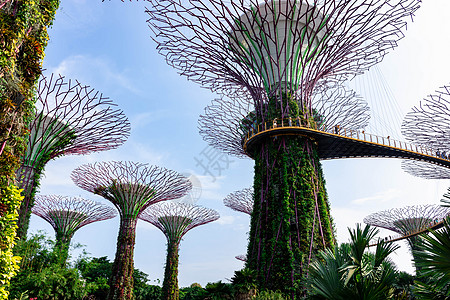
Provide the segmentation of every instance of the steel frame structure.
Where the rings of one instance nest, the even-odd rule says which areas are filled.
[[[242,158],[250,156],[243,147],[243,138],[253,129],[255,129],[255,108],[250,99],[234,98],[224,98],[213,100],[210,105],[205,108],[205,113],[199,117],[199,131],[204,140],[211,146],[227,154]],[[321,130],[327,130],[334,129],[336,125],[345,128],[353,130],[362,130],[367,126],[370,118],[370,111],[367,102],[354,92],[341,85],[335,85],[331,87],[322,86],[317,89],[313,99],[313,108],[316,115],[320,117],[323,122],[321,125]],[[297,123],[297,119],[291,118],[293,123]]]
[[[379,1],[357,0],[323,0],[299,1],[289,0],[269,1],[243,0],[233,1],[213,0],[205,1],[149,0],[153,7],[147,11],[157,50],[165,57],[167,62],[190,80],[232,99],[249,99],[248,103],[238,104],[236,110],[223,113],[217,123],[224,128],[214,129],[205,136],[214,136],[209,143],[238,156],[244,155],[239,144],[242,132],[232,132],[241,125],[241,110],[249,109],[249,125],[266,123],[277,119],[300,118],[303,125],[314,128],[320,118],[312,104],[314,94],[363,72],[381,60],[386,53],[397,45],[397,41],[403,37],[402,29],[406,26],[406,20],[419,8],[420,0],[383,0]],[[251,221],[250,240],[247,256],[247,267],[257,271],[260,288],[283,291],[293,297],[304,292],[303,283],[308,265],[315,253],[334,244],[329,207],[316,145],[308,136],[274,135],[263,140],[250,156],[255,159],[255,203]],[[215,140],[223,131],[232,133]],[[217,106],[235,106],[224,101]],[[218,145],[225,139],[225,146]],[[213,107],[211,115],[218,111]],[[231,119],[234,124],[226,124]]]
[[[245,188],[245,189],[231,193],[225,197],[223,201],[225,206],[226,206],[236,211],[245,213],[249,215],[251,215],[253,210],[254,200],[253,193],[254,195],[253,189],[251,188]]]
[[[156,166],[133,162],[101,162],[83,165],[72,171],[71,178],[77,186],[88,191],[101,196],[113,203],[119,212],[120,220],[120,225],[117,243],[117,247],[110,284],[108,299],[133,299],[133,283],[132,276],[134,268],[133,260],[137,219],[140,213],[150,206],[161,201],[176,199],[186,195],[192,186],[189,180],[177,172]]]
[[[364,223],[393,231],[404,236],[408,236],[427,228],[432,227],[450,215],[450,208],[437,205],[418,205],[416,206],[408,206],[401,208],[395,208],[371,214],[364,219]],[[413,235],[413,236],[406,238],[410,247],[411,251],[414,257],[414,250],[417,250],[420,240],[418,236]]]
[[[32,213],[44,219],[54,228],[56,237],[56,249],[61,253],[61,262],[65,263],[67,259],[70,242],[75,232],[82,227],[91,223],[114,218],[117,214],[116,210],[101,203],[79,197],[71,197],[56,195],[36,195],[35,200],[35,204],[32,208]]]
[[[26,236],[31,209],[33,205],[33,196],[44,166],[49,160],[66,155],[84,155],[95,152],[108,150],[117,148],[126,141],[130,133],[130,124],[123,111],[117,108],[115,104],[101,93],[76,81],[67,80],[62,76],[55,76],[53,74],[49,77],[43,77],[39,82],[37,90],[37,99],[35,107],[35,117],[30,125],[30,134],[26,152],[21,166],[16,173],[18,185],[22,189],[25,197],[20,209],[18,224],[19,228],[18,233],[20,237]]]
[[[446,85],[435,91],[435,93],[429,95],[425,98],[406,115],[402,125],[402,133],[408,141],[435,149],[437,156],[441,156],[446,159],[450,159],[450,138],[449,134],[450,128],[450,85]],[[450,179],[450,171],[446,168],[427,164],[420,162],[403,162],[402,167],[404,171],[414,176],[430,179]]]
[[[189,204],[173,202],[162,202],[151,206],[142,212],[139,216],[139,218],[152,224],[161,230],[167,239],[167,254],[165,270],[162,288],[162,299],[169,300],[179,300],[178,273],[179,248],[181,240],[186,233],[195,227],[215,221],[219,218],[219,214],[214,210],[198,206],[194,206]]]

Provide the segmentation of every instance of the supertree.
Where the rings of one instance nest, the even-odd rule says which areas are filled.
[[[183,203],[169,202],[162,202],[151,206],[140,214],[139,218],[152,224],[161,230],[167,238],[167,254],[164,278],[162,289],[162,299],[167,300],[179,300],[178,275],[179,247],[182,238],[188,231],[198,226],[209,223],[218,219],[219,215],[215,210]]]
[[[199,117],[199,126],[200,134],[209,145],[218,149],[227,154],[242,158],[248,157],[252,154],[244,150],[243,139],[250,130],[255,129],[255,109],[250,99],[239,97],[235,97],[232,99],[223,98],[213,100],[211,104],[205,108],[205,113]],[[316,117],[317,123],[321,130],[329,130],[337,125],[352,130],[359,130],[364,128],[368,125],[370,117],[370,112],[366,101],[355,92],[341,85],[325,85],[317,88],[314,94],[312,103]],[[296,123],[295,119],[291,121]]]
[[[232,1],[214,0],[204,1],[150,0],[154,7],[148,12],[158,51],[165,57],[168,63],[190,79],[213,91],[232,97],[250,98],[254,112],[248,117],[255,126],[278,119],[299,118],[304,126],[315,128],[322,118],[314,110],[312,99],[318,88],[342,81],[362,73],[380,60],[403,37],[402,30],[406,25],[405,20],[418,9],[420,0],[388,0],[376,1],[362,0],[260,1],[250,0]],[[247,258],[247,267],[256,270],[260,287],[292,294],[296,291],[303,293],[302,280],[312,256],[320,250],[333,244],[333,233],[322,171],[317,152],[317,146],[309,136],[291,135],[281,135],[275,130],[248,154],[255,160],[254,201]]]
[[[0,237],[0,274],[2,281],[0,288],[0,299],[8,299],[8,293],[9,279],[14,275],[18,265],[12,251],[16,234],[16,224],[18,212],[22,198],[15,183],[15,172],[19,168],[26,146],[28,132],[27,125],[32,114],[34,102],[34,87],[39,78],[44,52],[48,42],[47,28],[52,24],[60,0],[38,1],[26,1],[0,0],[0,138],[0,219],[3,233]]]
[[[132,277],[134,265],[133,260],[137,219],[139,214],[151,205],[161,201],[176,199],[185,195],[191,188],[191,183],[187,178],[174,171],[155,166],[149,166],[145,164],[132,162],[101,162],[79,166],[72,172],[71,177],[77,186],[91,192],[99,195],[112,202],[119,211],[120,225],[117,242],[117,248],[110,281],[110,288],[107,299],[133,299],[133,281]]]
[[[403,236],[408,236],[422,230],[432,226],[447,217],[450,213],[450,208],[437,205],[419,205],[415,206],[407,206],[403,208],[395,208],[371,214],[364,219],[364,223],[374,226],[384,228],[395,232]],[[413,235],[406,238],[410,247],[411,251],[414,257],[414,250],[417,250],[420,240],[418,236]]]
[[[39,81],[37,92],[37,101],[35,111],[35,116],[30,125],[30,134],[26,152],[21,165],[17,172],[17,181],[25,197],[20,208],[18,224],[18,232],[20,237],[25,237],[27,232],[34,194],[44,167],[49,160],[66,155],[74,154],[81,155],[117,148],[126,141],[130,133],[130,123],[122,111],[114,106],[116,105],[101,93],[76,81],[66,80],[61,76],[57,77],[52,75],[48,78],[44,77]]]
[[[251,215],[251,214],[253,210],[253,203],[254,199],[253,194],[253,189],[251,188],[247,188],[242,190],[231,193],[225,197],[223,201],[225,206],[226,206],[236,211],[242,212]]]
[[[435,154],[445,159],[450,159],[450,86],[443,86],[434,93],[429,95],[425,98],[406,115],[402,125],[402,132],[406,139],[412,143],[424,145],[435,150]],[[446,168],[421,162],[413,162],[403,161],[402,166],[403,170],[415,176],[430,179],[446,179],[450,178],[450,171]]]
[[[254,201],[253,192],[253,188],[245,188],[245,189],[231,193],[225,197],[223,201],[224,205],[236,211],[245,213],[251,216],[253,209]],[[239,255],[234,257],[241,261],[246,262],[246,255]]]
[[[70,242],[75,232],[82,227],[91,223],[113,218],[118,214],[114,209],[103,204],[79,197],[71,197],[56,195],[37,195],[35,199],[35,204],[32,209],[32,212],[47,221],[54,228],[56,236],[55,251],[60,257],[60,261],[63,265],[67,259]]]

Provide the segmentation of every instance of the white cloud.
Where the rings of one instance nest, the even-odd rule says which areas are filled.
[[[88,55],[74,55],[66,58],[55,67],[49,67],[47,71],[65,76],[69,79],[77,79],[83,84],[88,85],[93,85],[95,81],[102,83],[100,84],[128,90],[134,94],[139,94],[141,93],[125,73],[125,71],[117,70],[114,63],[102,57],[95,57]],[[76,78],[71,77],[76,75]]]
[[[227,215],[229,216],[221,216],[216,222],[221,225],[229,225],[234,223],[235,219],[235,217],[231,216]]]
[[[352,204],[363,205],[361,204],[366,204],[369,202],[386,202],[391,201],[397,198],[400,198],[402,195],[401,191],[397,189],[388,189],[388,190],[376,193],[375,195],[367,197],[361,198],[356,199],[351,201]]]

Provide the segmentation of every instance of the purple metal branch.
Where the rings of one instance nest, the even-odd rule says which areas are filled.
[[[445,167],[440,166],[421,161],[403,160],[401,165],[403,170],[411,175],[427,179],[450,179],[450,169]]]
[[[114,204],[123,216],[135,217],[147,207],[160,201],[170,200],[179,198],[183,196],[190,190],[192,186],[189,180],[185,177],[174,171],[156,166],[151,166],[142,163],[128,162],[113,162],[99,162],[92,164],[83,165],[72,171],[71,178],[77,186],[93,193],[100,195]]]
[[[36,195],[35,204],[32,209],[32,212],[50,223],[56,232],[62,232],[71,235],[80,228],[88,224],[95,222],[114,218],[117,214],[116,210],[101,203],[78,197],[70,197],[55,195]]]
[[[200,134],[209,145],[226,153],[232,155],[239,157],[248,157],[243,148],[242,141],[249,131],[262,125],[257,119],[254,107],[250,99],[240,98],[223,98],[213,100],[210,105],[205,108],[205,114],[200,116],[199,121],[199,126]],[[364,128],[368,123],[370,118],[368,105],[364,100],[353,91],[339,85],[318,86],[313,98],[312,106],[317,116],[325,123],[319,124],[321,130],[330,130],[337,125],[356,131]]]
[[[161,230],[166,236],[169,241],[178,243],[187,232],[195,227],[209,223],[219,219],[219,215],[217,211],[199,206],[195,206],[183,203],[171,202],[161,202],[151,206],[139,214],[139,218],[152,224]]]
[[[242,212],[251,215],[253,208],[254,201],[253,198],[253,189],[251,188],[247,188],[242,190],[231,193],[225,197],[223,201],[225,206],[226,206],[236,211]]]
[[[364,218],[364,222],[370,225],[387,229],[403,235],[408,235],[430,226],[430,222],[440,222],[450,214],[450,208],[437,205],[418,205],[416,206],[409,206],[402,208],[396,208],[374,213]]]
[[[437,150],[442,155],[447,156],[450,152],[450,141],[449,137],[450,127],[450,85],[442,87],[433,94],[424,99],[420,102],[419,106],[413,107],[412,111],[407,114],[402,125],[402,132],[408,141],[417,145],[423,145]]]
[[[355,0],[268,1],[245,0],[235,1],[211,0],[207,1],[199,0],[180,1],[176,0],[150,0],[154,8],[146,11],[149,15],[148,23],[153,32],[153,38],[156,42],[159,53],[166,57],[167,62],[190,80],[219,93],[236,96],[251,95],[257,115],[264,119],[267,99],[287,91],[295,93],[301,109],[306,116],[311,113],[311,96],[316,86],[328,81],[343,81],[361,73],[380,61],[386,53],[397,45],[397,41],[404,37],[402,31],[406,25],[405,19],[410,18],[419,7],[420,0],[381,0],[377,1]],[[283,114],[287,113],[289,105],[281,100],[280,104]]]

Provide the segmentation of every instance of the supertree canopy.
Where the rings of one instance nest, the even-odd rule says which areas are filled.
[[[251,214],[253,210],[253,203],[254,199],[253,194],[253,189],[251,188],[247,188],[242,190],[234,192],[228,195],[227,195],[223,201],[225,205],[226,206],[236,211],[242,212],[251,215]]]
[[[130,124],[122,111],[115,107],[114,103],[99,92],[89,87],[76,82],[52,75],[48,78],[44,77],[39,81],[34,119],[30,125],[30,134],[26,152],[21,166],[17,172],[17,180],[24,193],[25,198],[21,206],[18,223],[19,229],[19,236],[24,237],[28,228],[30,211],[33,204],[33,195],[44,167],[49,160],[65,155],[74,154],[84,155],[89,153],[117,148],[126,141],[130,133]]]
[[[179,245],[183,236],[190,230],[198,226],[217,220],[220,216],[215,210],[183,203],[169,202],[162,202],[151,206],[140,214],[139,218],[156,226],[163,232],[167,239],[167,254],[164,278],[162,289],[162,299],[167,300],[179,300],[178,277],[178,273]]]
[[[246,152],[243,146],[243,139],[250,130],[255,129],[256,122],[255,108],[250,99],[240,98],[236,97],[232,99],[221,98],[213,100],[211,104],[205,108],[205,114],[200,116],[199,121],[199,126],[200,134],[209,145],[228,154],[239,157],[248,157],[249,153]],[[344,128],[355,130],[361,130],[367,126],[370,118],[369,108],[366,102],[354,92],[341,85],[335,85],[331,87],[323,86],[317,88],[313,98],[314,114],[318,123],[319,129],[327,131],[338,125]],[[296,120],[291,121],[296,125]]]
[[[419,8],[420,0],[321,0],[299,1],[292,0],[264,1],[249,0],[233,1],[213,0],[205,1],[149,0],[154,6],[148,12],[158,51],[165,57],[168,63],[190,79],[206,88],[233,98],[252,99],[249,109],[251,124],[258,125],[278,119],[300,119],[303,126],[316,128],[322,120],[312,105],[314,95],[324,87],[336,84],[363,72],[381,60],[388,50],[396,46],[397,41],[403,37],[402,30],[406,25],[406,20]],[[303,281],[309,262],[319,250],[333,245],[333,231],[321,165],[319,161],[317,146],[312,139],[304,135],[281,135],[272,130],[248,155],[255,159],[254,200],[246,267],[256,271],[260,288],[283,291],[292,295],[304,293]],[[241,155],[240,132],[234,134],[230,152]],[[225,112],[225,122],[231,117],[236,123],[229,126],[236,128],[243,119],[235,113]],[[220,104],[224,109],[228,109],[226,104]]]
[[[434,164],[432,164],[422,161],[402,160],[402,169],[406,172],[414,176],[426,179],[450,179],[450,169],[446,167],[441,166]]]
[[[424,145],[435,150],[437,155],[445,159],[450,159],[450,86],[444,86],[432,94],[422,100],[419,105],[415,107],[406,115],[402,125],[402,132],[408,141],[417,144]],[[402,167],[405,171],[415,176],[431,179],[446,179],[450,178],[450,171],[446,168],[441,167],[420,162],[403,162]]]
[[[68,256],[68,249],[71,240],[75,232],[82,227],[88,224],[95,222],[114,218],[117,214],[114,209],[103,204],[79,197],[70,197],[55,195],[37,195],[35,199],[35,204],[32,209],[33,213],[41,217],[52,225],[55,231],[56,237],[56,249],[61,256],[61,262],[64,264]]]
[[[185,195],[191,188],[191,183],[187,178],[174,171],[155,166],[150,166],[141,163],[127,162],[102,162],[98,163],[82,165],[72,172],[71,176],[76,185],[86,190],[99,195],[112,202],[119,211],[120,221],[116,254],[113,266],[108,299],[133,299],[133,281],[132,276],[134,268],[133,258],[136,226],[138,215],[149,206],[161,201],[176,199]]]
[[[408,236],[431,226],[441,221],[450,214],[450,208],[437,205],[418,205],[416,206],[407,206],[403,208],[396,208],[374,213],[364,218],[364,223],[374,226],[384,228],[395,232],[403,236]],[[419,242],[420,241],[417,236],[407,237],[408,244],[410,245],[411,250],[416,250]]]

